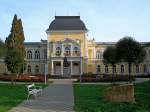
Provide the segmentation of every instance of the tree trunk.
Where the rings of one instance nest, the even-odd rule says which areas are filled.
[[[15,83],[16,78],[16,74],[14,73],[12,73],[11,76],[11,84],[14,85]]]
[[[14,85],[14,74],[12,72],[11,77],[11,84]]]
[[[131,77],[131,63],[128,63],[129,76],[129,82],[131,83],[132,82]]]

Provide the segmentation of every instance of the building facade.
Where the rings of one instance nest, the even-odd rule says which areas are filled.
[[[88,37],[88,31],[84,23],[80,18],[80,16],[55,16],[55,19],[50,23],[49,27],[46,31],[47,35],[47,40],[41,40],[41,42],[25,42],[26,56],[26,63],[27,61],[26,69],[23,73],[32,74],[44,74],[46,70],[50,75],[59,75],[63,77],[70,77],[73,75],[79,75],[84,73],[105,74],[112,74],[112,67],[109,65],[105,65],[103,62],[103,53],[105,49],[109,46],[113,46],[117,43],[113,42],[95,42],[95,40],[89,40]],[[143,63],[142,63],[138,65],[133,65],[132,68],[132,74],[146,74],[150,73],[150,48],[148,45],[146,48],[145,46],[146,52],[146,58]],[[116,64],[115,70],[116,74],[127,74],[128,72],[128,67],[127,63],[118,63],[120,64]],[[8,72],[3,60],[0,60],[1,64],[0,65],[0,73],[6,73]],[[141,42],[141,45],[145,45],[147,43],[145,42]],[[48,67],[44,66],[47,65]]]

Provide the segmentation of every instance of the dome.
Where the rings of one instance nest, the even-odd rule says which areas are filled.
[[[50,27],[46,30],[49,31],[53,31],[68,30],[78,30],[87,31],[87,29],[85,25],[81,19],[80,21],[80,16],[55,16],[55,18],[51,23],[49,26]]]

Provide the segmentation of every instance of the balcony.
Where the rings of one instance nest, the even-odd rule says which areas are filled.
[[[73,52],[70,51],[68,52],[63,52],[65,53],[59,52],[57,52],[50,55],[53,57],[77,57],[81,56],[81,52],[79,51],[71,51]]]

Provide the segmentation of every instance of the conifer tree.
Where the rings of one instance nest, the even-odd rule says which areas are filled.
[[[22,69],[25,62],[24,57],[25,59],[25,54],[24,39],[25,41],[24,34],[22,24],[22,22],[20,18],[18,21],[17,16],[15,13],[13,20],[11,30],[9,35],[6,39],[5,42],[7,50],[5,60],[5,62],[7,66],[8,71],[10,71],[12,75],[12,84],[13,82],[13,74],[15,74],[15,75],[20,73]]]

